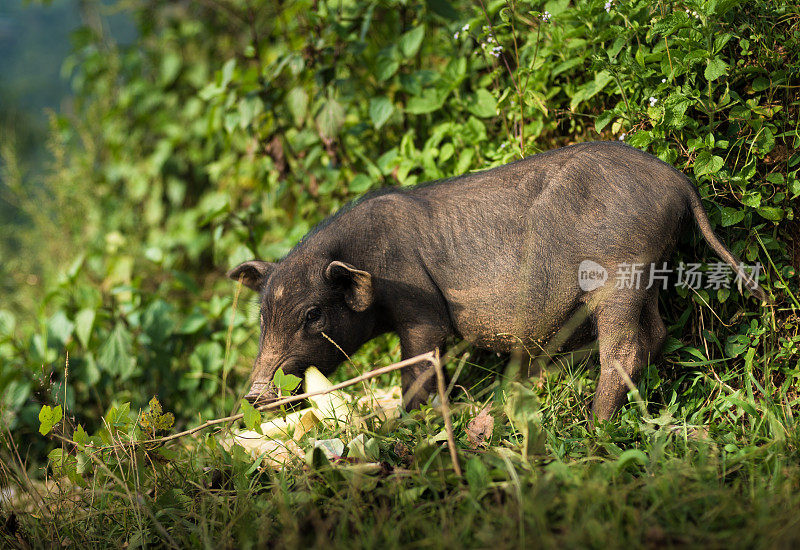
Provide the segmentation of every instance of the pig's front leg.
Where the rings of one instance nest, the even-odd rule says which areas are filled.
[[[430,394],[434,392],[436,387],[435,370],[433,364],[429,362],[423,362],[404,368],[401,372],[402,395],[406,411],[416,409],[426,402]],[[447,335],[446,331],[436,325],[419,324],[399,331],[403,360],[438,349],[442,351]]]

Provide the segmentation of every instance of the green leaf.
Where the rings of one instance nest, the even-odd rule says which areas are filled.
[[[296,87],[287,92],[286,99],[287,106],[296,124],[299,125],[304,121],[307,114],[309,100],[308,95],[304,89],[300,87]]]
[[[545,449],[545,435],[541,423],[541,413],[539,409],[539,401],[536,395],[529,389],[517,382],[512,382],[509,386],[507,399],[504,408],[507,416],[514,426],[523,436],[522,453],[525,460],[530,454],[542,454]]]
[[[406,108],[406,112],[413,114],[426,114],[440,109],[443,105],[448,93],[436,88],[428,88],[423,91],[421,96],[412,97],[408,102]]]
[[[285,374],[281,367],[275,373],[273,377],[273,384],[279,393],[279,394],[290,393],[296,389],[303,379],[291,374]]]
[[[497,106],[496,100],[492,94],[485,89],[479,89],[476,93],[472,101],[469,105],[468,110],[475,115],[482,118],[487,118],[496,116]]]
[[[727,357],[732,358],[738,357],[740,355],[749,347],[749,343],[745,342],[741,342],[734,338],[731,338],[726,342],[725,347],[725,352]]]
[[[130,411],[130,402],[124,402],[118,407],[111,407],[105,417],[106,424],[115,430],[127,430],[131,424]]]
[[[676,92],[669,95],[664,102],[664,124],[669,128],[676,129],[680,129],[687,123],[688,119],[684,114],[693,101],[681,93]]]
[[[783,219],[784,215],[784,210],[780,208],[772,207],[760,207],[756,210],[761,216],[773,222],[777,222]]]
[[[462,126],[463,136],[467,143],[478,143],[487,139],[487,133],[485,124],[479,119],[473,116],[470,116],[466,124]],[[463,171],[460,169],[459,173]]]
[[[709,11],[709,15],[713,15],[718,18],[722,16],[734,7],[735,7],[742,3],[745,0],[719,0],[716,2],[708,2]]]
[[[75,325],[70,321],[62,310],[59,310],[50,317],[47,322],[49,336],[57,342],[60,346],[64,346],[72,335]]]
[[[604,70],[597,73],[593,80],[582,86],[579,89],[573,96],[570,102],[570,109],[574,111],[578,105],[582,102],[592,98],[604,88],[607,84],[613,80],[613,76],[607,71]]]
[[[463,57],[458,57],[450,59],[450,60],[445,68],[441,73],[441,80],[437,83],[441,87],[447,87],[447,91],[452,91],[459,87],[459,86],[466,77],[467,67],[467,60]]]
[[[239,128],[244,129],[251,125],[259,114],[262,112],[263,106],[263,102],[257,97],[251,96],[245,98],[239,102],[238,106],[239,116]]]
[[[40,423],[39,432],[43,435],[48,434],[58,422],[60,422],[62,418],[62,407],[58,405],[52,408],[48,405],[43,405],[38,416]]]
[[[724,165],[724,159],[719,156],[713,155],[708,151],[704,149],[696,158],[693,165],[695,175],[699,177],[699,176],[717,173]]]
[[[752,404],[746,402],[731,396],[722,396],[723,399],[737,406],[749,415],[756,418],[760,418],[762,417],[755,408]]]
[[[393,146],[393,148],[385,152],[377,159],[376,164],[383,175],[387,175],[391,173],[393,169],[397,166],[396,161],[399,155],[397,148]]]
[[[465,473],[465,477],[469,486],[470,492],[473,496],[477,496],[485,490],[489,483],[490,479],[488,470],[482,461],[477,457],[473,457],[466,463]]]
[[[390,117],[394,110],[394,106],[388,98],[384,97],[375,97],[370,99],[369,110],[370,119],[376,129],[380,129]]]
[[[62,449],[58,448],[53,450],[48,453],[48,462],[52,469],[55,476],[60,477],[67,475],[67,471],[70,467],[75,468],[76,462],[75,458],[63,452]]]
[[[401,36],[398,43],[401,53],[405,58],[409,58],[416,54],[420,47],[425,31],[424,25],[421,25],[405,33]]]
[[[198,221],[201,224],[206,224],[220,217],[230,210],[230,197],[227,193],[219,192],[205,194],[197,208],[202,215]]]
[[[357,174],[351,181],[348,187],[349,191],[356,194],[362,193],[366,191],[370,188],[372,184],[372,180],[368,176],[364,174]]]
[[[455,146],[450,142],[446,142],[441,148],[439,152],[439,157],[438,159],[440,163],[443,163],[450,159],[454,155],[455,151]]]
[[[730,40],[733,36],[729,33],[723,33],[716,36],[714,40],[714,53],[719,53]]]
[[[316,122],[323,137],[328,139],[332,139],[336,137],[340,131],[345,119],[345,112],[343,107],[339,102],[332,98],[326,101],[317,117]]]
[[[611,120],[613,116],[613,111],[607,110],[600,115],[596,118],[595,123],[595,129],[597,133],[601,133],[602,130],[608,125]]]
[[[375,462],[380,460],[380,450],[378,442],[375,438],[366,439],[366,436],[362,433],[353,438],[347,445],[348,453],[348,459],[353,458],[368,462]]]
[[[760,207],[762,199],[761,193],[757,191],[753,190],[748,190],[742,195],[741,202],[745,205],[754,208]]]
[[[653,140],[653,136],[651,131],[644,130],[640,130],[633,134],[626,140],[628,144],[632,146],[637,148],[642,149],[646,148]]]
[[[671,336],[667,338],[662,349],[662,353],[665,355],[672,353],[684,347],[684,344],[679,340]]]
[[[175,327],[175,322],[172,316],[174,309],[172,305],[161,299],[157,299],[150,304],[144,312],[142,316],[142,327],[152,343],[157,345],[161,344],[171,337]]]
[[[158,431],[168,430],[174,424],[174,415],[168,412],[164,414],[161,404],[155,396],[149,402],[148,410],[142,413],[139,419],[139,426],[150,436],[155,436]]]
[[[714,57],[713,59],[709,59],[704,73],[705,78],[710,82],[715,80],[726,74],[728,65],[719,57]]]
[[[646,465],[649,461],[648,456],[642,451],[638,449],[628,449],[623,452],[616,461],[616,467],[617,471],[621,471],[627,469],[629,466],[637,463],[641,465]]]
[[[14,315],[10,311],[6,310],[0,310],[0,336],[8,336],[13,334],[16,320]]]
[[[243,399],[241,401],[241,406],[244,417],[243,418],[245,425],[248,429],[261,433],[261,426],[262,418],[260,412],[253,407],[247,400]]]
[[[459,14],[453,7],[449,0],[426,0],[427,8],[433,13],[447,20],[455,20],[459,18]]]
[[[87,433],[84,429],[82,425],[79,424],[76,430],[74,431],[72,439],[79,445],[85,445],[89,443],[90,439]]]
[[[224,87],[228,85],[232,79],[233,73],[236,66],[236,58],[231,58],[224,64],[221,72],[222,78],[221,86]]]
[[[199,375],[206,373],[214,373],[218,372],[222,369],[224,357],[224,352],[222,347],[218,342],[204,342],[196,347],[189,359],[189,364],[192,368],[192,372]]]
[[[133,372],[135,364],[135,360],[131,353],[132,337],[130,333],[121,322],[118,322],[101,348],[98,357],[98,361],[100,368],[113,375],[119,376],[123,380],[128,378]]]
[[[789,188],[793,199],[800,195],[800,178],[794,176],[789,182]],[[0,326],[2,323],[0,320]]]
[[[652,33],[661,35],[663,37],[668,37],[682,27],[689,26],[689,20],[687,15],[681,10],[676,10],[665,17],[657,21],[652,27]]]
[[[169,86],[176,78],[180,70],[182,61],[180,56],[175,52],[167,52],[161,60],[161,81],[163,86]]]
[[[745,216],[745,210],[741,209],[737,209],[728,207],[722,207],[721,210],[721,226],[726,227],[731,226],[737,224],[743,220]]]
[[[397,71],[399,69],[400,63],[397,47],[393,46],[380,51],[376,59],[376,71],[375,76],[379,82],[383,82],[393,76]]]
[[[96,314],[95,310],[91,308],[83,309],[76,314],[75,321],[75,333],[79,342],[84,349],[88,349],[89,342]]]
[[[194,334],[198,332],[207,325],[208,321],[207,317],[203,314],[198,312],[192,312],[183,322],[178,332],[182,334]]]
[[[754,92],[759,92],[768,89],[770,86],[770,82],[768,78],[762,77],[758,77],[754,79],[752,84],[752,88]]]
[[[225,115],[223,122],[223,124],[227,133],[233,133],[236,128],[239,124],[241,118],[239,111],[235,112],[230,112]]]

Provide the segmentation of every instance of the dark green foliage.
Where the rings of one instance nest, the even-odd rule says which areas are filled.
[[[75,91],[77,115],[55,119],[51,131],[52,165],[41,193],[13,184],[32,228],[16,236],[26,270],[1,287],[17,297],[0,305],[0,415],[32,467],[42,465],[53,444],[38,434],[40,428],[97,445],[169,428],[159,401],[181,429],[237,407],[256,349],[257,317],[252,293],[235,291],[223,272],[246,259],[278,260],[316,223],[368,189],[413,184],[489,167],[564,144],[597,139],[624,139],[681,169],[695,181],[718,233],[745,262],[763,264],[761,283],[776,301],[766,309],[731,289],[669,292],[661,304],[670,330],[665,359],[647,370],[640,387],[644,404],[628,407],[616,424],[588,430],[584,418],[596,375],[593,365],[536,378],[533,393],[515,394],[517,402],[540,403],[530,414],[510,400],[506,417],[501,405],[506,361],[482,358],[464,371],[466,388],[483,400],[496,393],[498,422],[491,453],[464,456],[467,486],[452,481],[447,456],[425,442],[442,430],[430,410],[381,433],[381,458],[395,467],[411,467],[413,475],[346,483],[325,473],[260,473],[252,462],[204,442],[188,452],[164,447],[90,464],[51,454],[50,463],[74,483],[111,484],[95,516],[65,525],[60,536],[78,543],[101,540],[137,542],[163,537],[161,524],[180,545],[246,545],[248,541],[313,546],[330,538],[343,546],[354,531],[365,546],[395,546],[428,538],[447,546],[531,543],[592,545],[614,533],[618,543],[751,545],[767,534],[766,546],[797,539],[797,452],[800,232],[798,216],[800,9],[789,0],[471,2],[451,1],[269,1],[149,2],[131,4],[140,37],[132,46],[119,46],[87,28],[75,35],[75,51],[65,66]],[[394,339],[381,338],[353,359],[360,369],[397,358]],[[715,259],[702,240],[688,230],[677,260]],[[48,524],[31,522],[29,533],[50,533]],[[462,447],[467,416],[455,421]],[[709,432],[696,443],[685,429]],[[67,418],[52,423],[57,406]],[[485,372],[500,361],[496,379]],[[404,520],[402,535],[388,528]],[[396,441],[413,456],[404,461]],[[134,505],[128,491],[145,495]]]

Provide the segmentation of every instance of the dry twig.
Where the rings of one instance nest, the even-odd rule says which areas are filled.
[[[438,349],[434,353],[432,362],[436,371],[438,391],[441,402],[442,414],[444,419],[447,437],[448,446],[456,476],[461,477],[462,473],[458,459],[455,444],[454,432],[452,422],[447,394],[445,390],[444,376]]]
[[[301,401],[308,398],[329,393],[408,366],[424,362],[432,362],[441,372],[441,366],[437,350],[436,352],[429,352],[383,367],[373,370],[330,387],[324,390],[304,393],[280,399],[258,407],[259,411],[276,409],[293,402]],[[103,451],[125,447],[134,447],[142,445],[160,444],[186,436],[220,424],[242,419],[244,414],[240,413],[229,416],[210,420],[191,429],[159,438],[121,443],[113,445],[95,448],[99,451]],[[71,444],[77,445],[74,441],[57,434],[53,434],[54,437]],[[448,414],[446,422],[450,419]],[[449,429],[452,431],[452,424]],[[456,471],[460,474],[460,469]]]

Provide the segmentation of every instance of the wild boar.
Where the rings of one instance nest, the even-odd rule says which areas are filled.
[[[270,383],[277,368],[299,375],[312,364],[328,375],[349,355],[375,336],[394,330],[399,336],[404,359],[444,346],[451,337],[466,339],[478,347],[500,352],[541,349],[569,321],[584,315],[578,332],[597,339],[601,371],[592,409],[596,418],[609,419],[625,403],[629,378],[635,382],[644,366],[658,357],[667,334],[658,307],[659,284],[652,268],[647,270],[635,286],[579,280],[579,272],[587,266],[608,274],[630,265],[659,266],[668,260],[687,221],[692,217],[710,246],[757,299],[765,300],[765,293],[714,233],[697,191],[684,175],[657,158],[619,142],[597,142],[574,145],[539,154],[495,168],[415,187],[381,190],[352,203],[313,228],[281,262],[247,261],[227,274],[260,294],[261,337],[248,400],[260,403],[275,397]],[[403,370],[401,377],[406,409],[418,407],[434,388],[429,364]],[[571,338],[562,347],[569,350]]]

